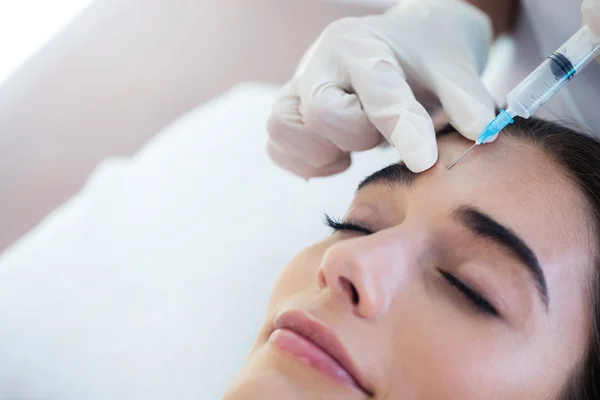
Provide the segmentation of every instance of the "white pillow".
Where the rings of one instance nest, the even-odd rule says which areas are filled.
[[[333,178],[304,181],[276,168],[267,158],[265,123],[277,88],[247,83],[188,114],[157,136],[132,159],[112,159],[101,164],[80,193],[57,210],[0,257],[0,399],[114,400],[157,399],[218,399],[241,365],[262,320],[271,287],[281,267],[303,247],[320,239],[329,231],[321,222],[324,210],[341,217],[360,179],[372,172],[397,160],[395,149],[378,149],[358,155],[349,171]]]

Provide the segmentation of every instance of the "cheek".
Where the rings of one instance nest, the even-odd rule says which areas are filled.
[[[270,301],[269,309],[272,310],[289,298],[312,287],[317,287],[317,280],[316,282],[317,271],[325,251],[330,245],[329,240],[325,240],[302,251],[289,262],[279,275],[273,288]]]
[[[398,340],[393,344],[394,362],[392,370],[396,378],[394,382],[394,390],[400,393],[405,388],[410,388],[414,398],[475,400],[480,399],[529,399],[552,398],[546,396],[549,391],[542,385],[545,373],[539,374],[540,369],[544,368],[535,358],[526,356],[529,347],[515,347],[514,337],[503,332],[503,327],[496,330],[481,328],[479,323],[473,323],[456,313],[454,309],[442,308],[427,308],[432,304],[428,301],[417,305],[421,312],[421,317],[416,316],[412,311],[396,311],[403,318],[397,325],[394,336]],[[432,377],[436,379],[432,386]]]

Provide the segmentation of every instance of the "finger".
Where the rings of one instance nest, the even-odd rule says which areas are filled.
[[[582,4],[581,9],[583,17],[583,24],[588,25],[596,35],[600,35],[600,0],[584,0]],[[600,58],[597,59],[600,60]]]
[[[346,92],[340,87],[331,85],[323,88],[313,93],[303,113],[305,126],[308,131],[328,140],[345,152],[368,150],[380,144],[384,139],[375,127],[369,120],[357,96]]]
[[[333,24],[325,30],[319,39],[318,45],[313,47],[309,54],[296,72],[296,79],[300,103],[300,113],[307,128],[310,132],[330,141],[345,152],[366,150],[374,147],[381,143],[383,139],[364,111],[358,96],[352,92],[352,85],[340,64],[339,59],[342,54],[353,51],[352,46],[340,47],[343,43],[342,37],[351,37],[356,35],[357,24],[356,19],[344,19]]]
[[[330,176],[341,172],[345,170],[350,166],[351,162],[349,154],[342,154],[338,159],[327,165],[319,167],[316,167],[307,163],[302,159],[294,158],[288,154],[271,141],[269,141],[267,148],[268,153],[272,160],[279,166],[305,179],[316,177]]]
[[[476,140],[486,127],[495,117],[495,103],[492,96],[485,87],[481,78],[473,67],[465,65],[449,65],[438,70],[444,72],[427,72],[432,88],[437,94],[444,110],[452,126],[464,136],[472,140]]]
[[[374,39],[361,39],[354,42],[356,57],[344,60],[354,87],[370,120],[383,136],[387,138],[397,149],[403,162],[414,172],[422,172],[435,164],[438,155],[433,122],[425,109],[416,99],[410,87],[406,81],[406,75],[389,48],[378,40]]]
[[[301,159],[307,164],[316,168],[326,166],[340,158],[343,152],[332,143],[316,134],[307,128],[300,113],[299,108],[300,100],[295,89],[295,82],[292,81],[284,86],[281,91],[279,96],[273,106],[267,125],[270,140],[290,156],[297,159]]]

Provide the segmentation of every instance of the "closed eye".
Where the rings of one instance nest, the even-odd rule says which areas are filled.
[[[458,279],[453,275],[445,271],[439,270],[444,279],[451,285],[460,291],[463,296],[472,303],[472,305],[476,307],[477,311],[482,312],[486,314],[494,317],[498,317],[500,316],[496,309],[481,295]]]
[[[361,223],[356,221],[349,220],[344,222],[340,222],[340,221],[325,214],[325,224],[331,228],[336,231],[352,231],[369,235],[374,233],[372,229]]]

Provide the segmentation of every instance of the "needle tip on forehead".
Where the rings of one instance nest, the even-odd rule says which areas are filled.
[[[449,170],[455,165],[469,153],[477,144],[476,142],[473,146],[472,146],[464,153],[453,163],[446,169]]]

